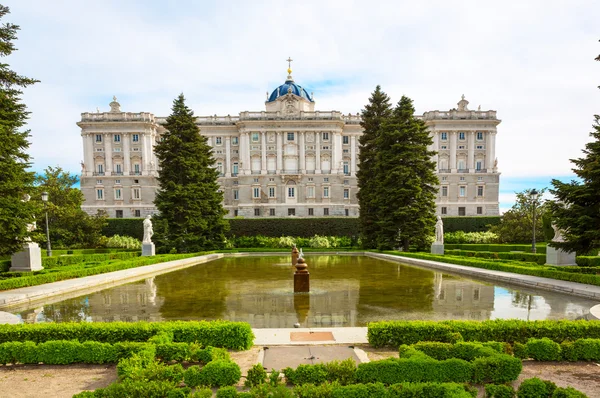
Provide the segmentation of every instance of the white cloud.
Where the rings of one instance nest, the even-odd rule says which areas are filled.
[[[376,84],[381,84],[396,103],[403,93],[414,99],[417,112],[452,109],[463,93],[474,108],[495,109],[502,120],[497,138],[497,154],[502,177],[570,175],[570,158],[579,157],[591,129],[592,115],[599,112],[598,66],[592,59],[600,53],[595,16],[600,13],[600,3],[593,1],[541,1],[489,3],[472,1],[400,2],[305,1],[300,4],[275,2],[193,2],[121,1],[85,2],[70,0],[56,2],[12,0],[7,2],[12,12],[5,20],[21,25],[17,46],[20,50],[5,60],[20,73],[43,81],[27,91],[24,98],[31,111],[32,152],[37,170],[57,163],[76,173],[83,153],[77,123],[80,113],[106,107],[114,93],[126,111],[149,111],[162,116],[168,115],[173,97],[183,91],[197,114],[235,114],[244,110],[262,110],[265,92],[285,80],[285,57],[293,57],[294,76],[299,83],[331,81],[326,85],[308,88],[316,93],[317,109],[358,113]]]

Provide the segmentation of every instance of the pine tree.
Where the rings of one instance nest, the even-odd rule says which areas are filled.
[[[582,181],[573,180],[567,184],[556,179],[552,180],[553,188],[549,191],[558,199],[549,203],[554,223],[562,230],[565,242],[550,242],[550,246],[581,254],[588,254],[594,249],[600,248],[600,115],[594,115],[593,131],[589,135],[594,139],[585,145],[583,152],[585,157],[570,160],[576,165],[573,171]],[[600,62],[600,54],[595,60]]]
[[[359,216],[361,238],[363,247],[368,248],[375,248],[377,245],[377,210],[374,204],[374,194],[378,184],[376,177],[376,168],[375,166],[377,150],[375,144],[382,122],[390,116],[392,112],[392,107],[390,103],[390,98],[382,91],[380,86],[377,85],[362,113],[362,118],[361,125],[363,129],[363,134],[359,139],[360,148],[359,155],[360,164],[357,173],[357,183],[359,190],[357,194],[360,209]]]
[[[193,112],[186,106],[183,93],[174,101],[171,115],[166,120],[165,127],[167,131],[163,134],[163,140],[156,145],[155,150],[160,166],[158,181],[159,189],[154,203],[161,214],[156,217],[157,243],[167,249],[175,248],[179,252],[190,252],[223,247],[228,224],[223,217],[226,213],[222,206],[223,194],[219,191],[218,172],[214,167],[214,160],[207,138],[201,135],[194,119]]]
[[[376,160],[376,188],[374,201],[377,212],[377,245],[379,249],[392,249],[400,244],[406,251],[412,243],[421,248],[425,247],[435,228],[435,198],[439,182],[435,172],[435,165],[431,158],[435,153],[427,149],[432,142],[428,129],[423,121],[415,118],[412,100],[403,96],[395,108],[391,117],[383,123],[375,143],[377,149]]]
[[[34,221],[35,205],[31,202],[22,201],[26,194],[30,194],[35,174],[26,170],[30,167],[30,156],[25,152],[29,146],[29,131],[19,131],[25,124],[29,114],[26,110],[26,105],[21,102],[22,89],[38,81],[22,76],[11,70],[8,64],[0,62],[0,256],[11,254],[20,250],[25,239],[31,234],[27,232],[27,225]],[[0,28],[0,57],[7,57],[16,49],[13,43],[19,27],[10,23],[4,23]],[[0,5],[0,20],[9,13],[10,8]]]

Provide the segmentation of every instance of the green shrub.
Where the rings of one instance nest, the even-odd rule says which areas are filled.
[[[486,398],[515,398],[515,392],[511,385],[505,385],[487,384],[485,387]]]
[[[386,387],[381,383],[372,383],[368,384],[357,384],[342,386],[338,386],[332,389],[332,398],[353,398],[374,397],[378,397],[384,398],[388,396],[388,392]]]
[[[248,219],[230,219],[230,236],[254,236],[261,235],[270,237],[291,236],[309,238],[313,236],[317,233],[328,236],[345,236],[350,237],[358,235],[359,227],[358,218],[344,217],[327,217],[325,218],[270,218]]]
[[[204,366],[199,373],[199,385],[213,387],[219,387],[233,385],[239,381],[241,377],[241,371],[238,365],[234,362],[219,360],[213,360]],[[194,386],[188,385],[192,387]]]
[[[276,386],[280,384],[281,384],[281,382],[280,378],[281,374],[278,370],[272,369],[269,375],[269,384],[272,386]]]
[[[190,396],[193,398],[212,398],[213,393],[211,389],[209,388],[199,388],[197,389],[196,389],[193,395]]]
[[[600,360],[600,339],[579,339],[573,342],[567,341],[561,343],[561,358],[570,361],[577,361],[581,360],[590,361],[596,361]]]
[[[126,252],[122,252],[102,254],[88,254],[65,256],[43,257],[42,262],[43,267],[47,269],[52,269],[66,266],[76,264],[98,262],[102,262],[110,260],[125,260],[141,256],[141,252],[136,252],[128,251]]]
[[[0,260],[0,272],[8,272],[11,266],[12,266],[11,261],[12,260]]]
[[[517,379],[522,370],[522,363],[520,359],[504,354],[498,354],[493,356],[477,358],[472,362],[473,368],[473,381],[476,383],[491,383],[498,384],[511,382]]]
[[[154,362],[154,351],[151,349],[145,349],[138,352],[134,353],[129,357],[120,360],[117,366],[117,373],[120,378],[136,380],[143,379],[144,369]]]
[[[156,356],[164,361],[189,361],[192,357],[192,351],[194,348],[193,346],[187,343],[174,343],[170,342],[172,343],[158,344],[156,346]]]
[[[476,216],[470,217],[460,216],[458,217],[443,217],[444,228],[445,232],[453,232],[457,231],[472,232],[479,232],[488,231],[491,226],[499,224],[501,220],[501,216]]]
[[[546,398],[552,395],[557,386],[554,383],[542,380],[534,377],[534,378],[527,379],[522,382],[517,391],[517,398]]]
[[[250,388],[260,384],[265,384],[267,377],[267,373],[261,364],[256,364],[248,370],[247,376],[243,386]]]
[[[93,393],[93,397],[112,398],[121,398],[125,397],[138,398],[163,398],[168,396],[169,392],[177,388],[172,383],[163,381],[137,381],[127,380],[122,383],[114,383],[105,388],[95,390]],[[81,397],[82,395],[79,394],[75,396]],[[87,394],[88,398],[91,395]]]
[[[282,370],[288,382],[295,385],[310,384],[318,385],[328,380],[328,373],[325,365],[321,364],[312,365],[300,364],[295,370],[289,367]]]
[[[453,358],[459,358],[467,361],[471,361],[478,357],[495,355],[497,353],[502,353],[502,349],[498,350],[501,346],[497,345],[493,348],[489,346],[485,346],[481,343],[465,342],[460,342],[453,344],[449,343],[431,342],[420,342],[412,345],[412,348],[422,352],[431,357],[438,360],[443,360]]]
[[[458,359],[450,359],[442,361],[435,360],[431,358],[401,358],[399,359],[391,358],[385,360],[359,364],[356,373],[356,379],[359,383],[380,382],[386,384],[390,384],[406,382],[422,382],[426,381],[439,382],[467,382],[472,379],[473,371],[473,366],[469,362]]]
[[[81,344],[79,348],[79,361],[83,363],[93,364],[114,363],[118,360],[116,347],[108,343],[97,342],[93,341],[86,341]]]
[[[571,387],[566,387],[568,388],[556,388],[552,394],[551,398],[587,398],[587,395]]]
[[[457,231],[453,232],[448,232],[444,234],[444,244],[485,244],[494,243],[498,242],[498,238],[497,234],[488,231],[482,232],[472,232]]]
[[[528,340],[527,344],[527,350],[529,357],[535,360],[540,361],[556,361],[560,360],[561,356],[561,348],[559,344],[553,341],[548,338],[544,338],[538,339],[533,338]]]
[[[105,245],[108,248],[115,248],[136,249],[141,249],[141,242],[140,240],[130,236],[113,235],[106,240]]]
[[[528,359],[529,357],[528,349],[527,348],[527,344],[523,344],[516,341],[513,345],[513,352],[514,356],[520,359]]]
[[[357,367],[355,361],[349,357],[348,359],[341,361],[332,361],[324,364],[328,375],[327,378],[329,382],[337,382],[342,385],[346,385],[354,383],[355,379],[355,375]]]
[[[236,398],[238,395],[237,388],[232,386],[227,386],[219,389],[216,394],[216,398]],[[211,397],[212,395],[212,390],[211,392]]]
[[[583,267],[600,267],[600,256],[577,256],[576,258],[576,262],[578,266]]]
[[[107,219],[107,224],[103,227],[102,231],[102,235],[109,237],[116,235],[129,236],[137,239],[141,241],[143,238],[143,219],[139,218],[125,219],[126,218],[118,219]]]
[[[340,387],[338,383],[332,383],[326,382],[319,385],[309,384],[305,384],[295,385],[293,389],[294,395],[299,398],[331,398],[333,393],[334,388]]]
[[[193,388],[202,385],[203,380],[201,374],[201,370],[199,366],[194,365],[187,368],[184,373],[184,381],[186,385]]]

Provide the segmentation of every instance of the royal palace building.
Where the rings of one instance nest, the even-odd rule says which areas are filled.
[[[216,167],[220,173],[219,183],[224,194],[224,206],[230,217],[288,217],[358,216],[357,186],[356,173],[358,169],[359,138],[362,134],[359,114],[343,114],[337,111],[316,111],[314,96],[295,83],[289,68],[286,82],[267,94],[264,111],[244,111],[235,116],[201,116],[196,118],[197,125],[212,147]],[[81,128],[84,152],[82,165],[81,188],[85,198],[83,209],[92,215],[103,209],[112,218],[144,217],[157,211],[154,204],[159,166],[153,149],[164,131],[165,118],[146,112],[124,112],[114,96],[108,112],[83,113],[77,125]],[[496,127],[500,123],[495,111],[468,110],[468,101],[462,96],[457,108],[446,111],[429,111],[419,116],[429,128],[432,135],[440,187],[436,201],[438,214],[452,216],[499,215],[499,176],[495,154]]]

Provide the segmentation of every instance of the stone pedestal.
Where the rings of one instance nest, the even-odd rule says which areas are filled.
[[[546,265],[554,265],[561,266],[572,265],[576,265],[576,254],[572,252],[567,252],[563,250],[554,248],[547,246],[546,251]]]
[[[443,243],[435,242],[431,245],[431,254],[444,254],[444,245]]]
[[[294,275],[294,292],[297,293],[305,293],[310,291],[309,273],[307,272],[302,273],[298,272],[297,271]]]
[[[150,242],[151,243],[143,243],[142,246],[142,256],[154,256],[155,254],[155,247],[154,243]]]
[[[41,250],[38,244],[33,242],[28,242],[23,245],[23,250],[12,255],[11,260],[11,267],[9,271],[27,272],[38,271],[43,269],[42,265],[41,254]]]

